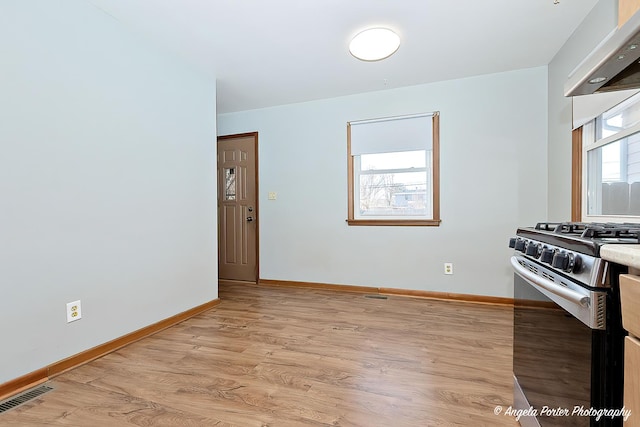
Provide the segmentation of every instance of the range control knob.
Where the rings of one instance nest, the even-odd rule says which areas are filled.
[[[555,251],[553,249],[547,248],[546,247],[542,250],[541,254],[540,261],[549,264],[551,264],[553,260]]]
[[[574,259],[575,259],[574,255],[564,252],[558,252],[553,256],[552,266],[567,272],[569,272],[573,269],[574,265]]]
[[[574,265],[570,266],[572,271],[575,273],[580,273],[580,272],[582,268],[582,259],[577,255],[576,254],[574,258],[573,256],[573,264]]]
[[[509,247],[511,248],[515,248],[516,243],[517,239],[515,238],[510,238],[509,243]]]
[[[527,246],[526,249],[525,254],[532,257],[537,258],[539,255],[539,250],[538,252],[539,245],[535,243],[530,242]]]
[[[522,252],[526,251],[525,250],[525,241],[521,239],[518,239],[515,244],[515,250]]]

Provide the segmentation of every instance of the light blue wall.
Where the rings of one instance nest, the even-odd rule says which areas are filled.
[[[0,213],[0,337],[0,383],[22,375],[208,301],[217,298],[215,149],[215,81],[195,72],[128,33],[109,16],[82,0],[22,0],[0,2]],[[66,324],[66,302],[82,300],[83,319]]]
[[[553,59],[549,65],[549,103],[548,112],[549,132],[548,139],[549,143],[548,152],[548,204],[549,208],[548,221],[568,221],[571,217],[571,157],[572,107],[571,98],[564,97],[564,85],[568,76],[575,68],[617,25],[617,0],[600,0],[594,8]]]
[[[260,277],[272,279],[383,287],[510,297],[512,293],[513,274],[509,264],[507,242],[518,226],[533,224],[546,216],[547,184],[547,67],[541,67],[331,99],[228,114],[218,116],[218,135],[258,131],[260,171]],[[433,111],[441,111],[441,227],[350,227],[346,225],[347,210],[346,125],[347,121]],[[443,262],[454,262],[454,276],[443,275]],[[267,200],[267,193],[278,192],[278,200]]]

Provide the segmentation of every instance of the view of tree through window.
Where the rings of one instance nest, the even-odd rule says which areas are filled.
[[[431,203],[426,199],[428,178],[426,162],[427,150],[372,154],[362,154],[358,160],[360,165],[358,172],[359,180],[359,196],[360,206],[359,215],[364,216],[370,215],[377,216],[383,215],[400,216],[426,216]]]

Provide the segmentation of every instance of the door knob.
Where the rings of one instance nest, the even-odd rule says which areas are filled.
[[[253,218],[254,217],[250,216],[246,218],[247,222],[249,222],[253,221]]]

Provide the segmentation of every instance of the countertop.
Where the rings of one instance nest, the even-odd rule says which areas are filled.
[[[600,256],[604,259],[619,264],[628,266],[636,269],[640,269],[640,244],[612,244],[606,245],[606,244],[600,248]]]

